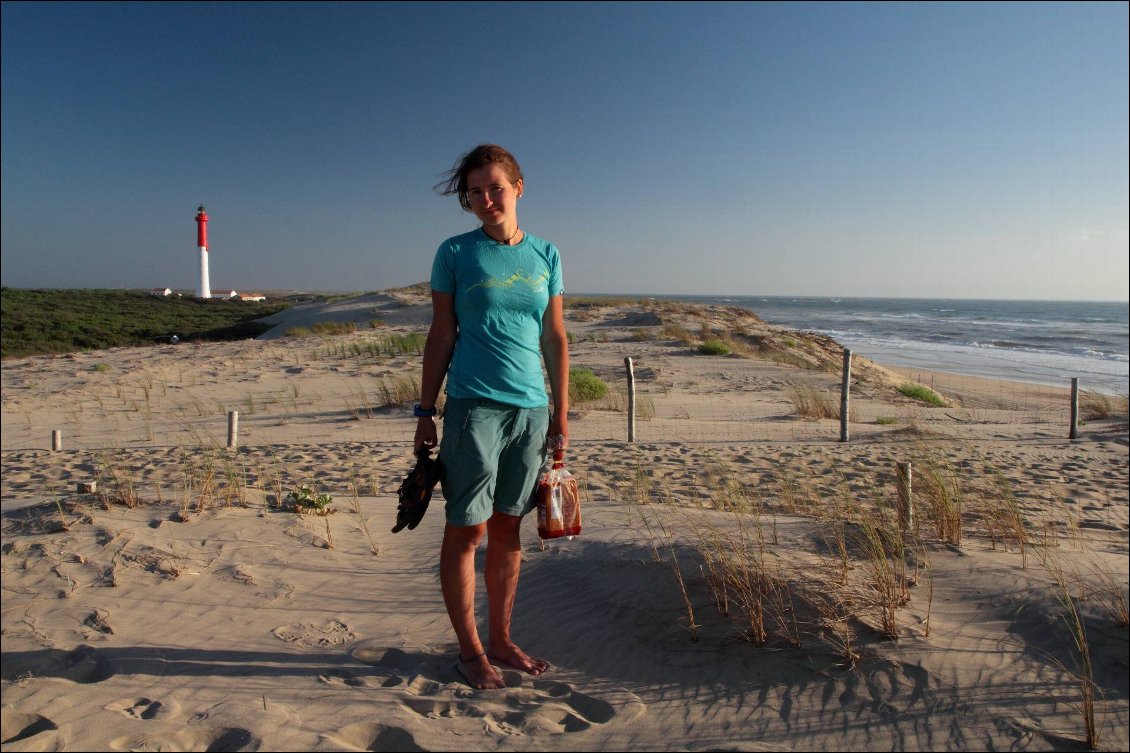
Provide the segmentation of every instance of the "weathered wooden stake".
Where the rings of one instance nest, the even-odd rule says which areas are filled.
[[[849,442],[849,417],[850,383],[851,365],[852,351],[844,348],[843,359],[840,410],[840,442]]]
[[[914,525],[914,519],[912,489],[912,464],[907,462],[896,463],[896,471],[899,503],[898,510],[898,519],[900,531],[905,532]]]
[[[627,441],[634,444],[635,438],[635,394],[634,371],[631,357],[625,357],[624,361],[626,370],[627,382],[627,396],[628,403],[627,410],[628,418]]]
[[[234,448],[237,446],[238,434],[238,411],[233,410],[228,412],[228,431],[227,448]]]
[[[1077,432],[1079,409],[1079,378],[1075,377],[1071,379],[1071,409],[1069,439],[1073,440],[1077,438]]]
[[[62,445],[61,430],[52,430],[52,451],[59,451],[62,449]]]

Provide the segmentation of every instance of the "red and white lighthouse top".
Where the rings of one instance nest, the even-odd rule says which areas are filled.
[[[197,209],[195,220],[198,226],[198,247],[203,248],[207,248],[207,227],[208,217],[202,204]]]

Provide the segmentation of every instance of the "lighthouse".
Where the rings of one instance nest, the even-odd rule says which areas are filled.
[[[202,204],[196,210],[195,219],[197,226],[197,244],[199,255],[200,276],[196,296],[205,299],[210,299],[211,295],[209,279],[209,271],[207,237],[207,227],[208,217]]]

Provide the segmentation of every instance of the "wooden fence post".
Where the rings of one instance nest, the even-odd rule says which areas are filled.
[[[628,421],[627,432],[627,441],[634,444],[635,438],[635,394],[634,371],[631,357],[625,357],[624,361],[625,365],[627,381],[627,399],[628,403],[627,408]]]
[[[228,412],[228,429],[227,448],[234,448],[237,446],[238,436],[238,411],[233,410]]]
[[[1079,411],[1079,378],[1074,376],[1071,380],[1071,409],[1070,422],[1069,439],[1073,440],[1077,438],[1077,431]]]
[[[849,442],[849,412],[850,390],[850,382],[852,351],[844,348],[843,357],[840,410],[840,442]]]
[[[904,533],[914,525],[914,517],[912,487],[912,464],[908,462],[896,463],[896,470],[898,493],[898,519],[900,531]]]
[[[52,451],[59,451],[62,449],[62,445],[61,430],[52,430]]]

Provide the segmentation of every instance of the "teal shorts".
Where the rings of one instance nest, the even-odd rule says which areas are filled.
[[[514,516],[523,516],[533,508],[532,493],[545,460],[545,444],[549,422],[549,406],[526,409],[507,405],[488,399],[449,398],[445,407],[439,457],[443,464],[442,492],[446,502],[446,521],[452,526],[465,527],[485,523],[495,511]]]

